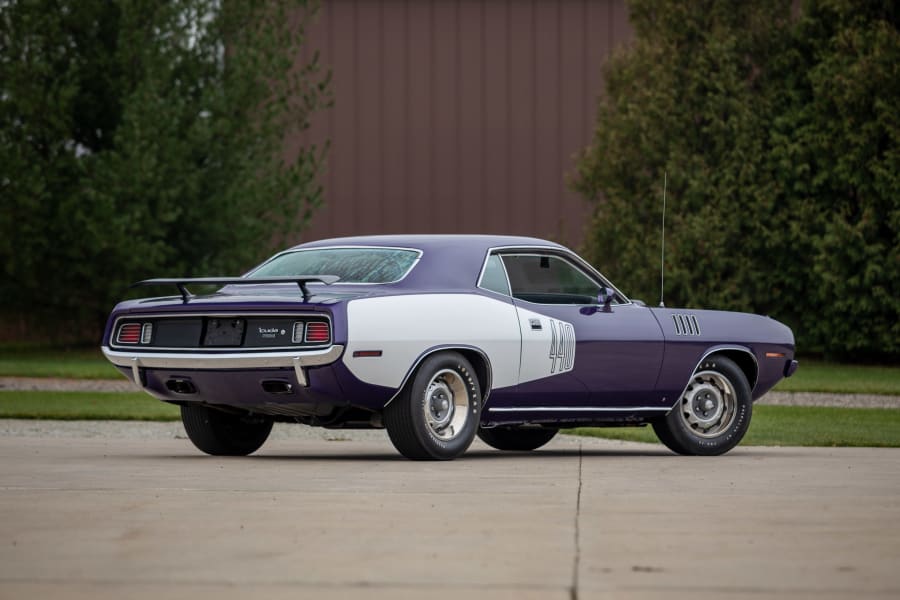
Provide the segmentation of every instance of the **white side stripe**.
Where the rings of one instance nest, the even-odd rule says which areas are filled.
[[[567,406],[555,407],[541,406],[539,407],[490,407],[488,412],[551,412],[555,411],[562,412],[668,412],[672,407],[571,407]]]

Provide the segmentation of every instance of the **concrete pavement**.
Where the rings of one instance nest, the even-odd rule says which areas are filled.
[[[75,429],[58,431],[25,424],[6,428],[0,436],[0,598],[349,598],[767,598],[895,598],[900,596],[900,449],[740,448],[720,458],[680,458],[656,446],[558,436],[546,449],[529,454],[500,453],[477,442],[465,457],[447,464],[404,461],[381,433],[328,432],[328,436],[279,432],[255,457],[226,459],[203,456],[186,440],[172,438],[170,425],[159,424],[158,435],[128,433],[128,425],[107,437],[85,437]]]

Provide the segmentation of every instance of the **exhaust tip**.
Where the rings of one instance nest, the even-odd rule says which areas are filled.
[[[189,380],[185,379],[177,379],[173,378],[166,381],[166,387],[172,392],[185,395],[190,394],[195,394],[197,390],[193,383]]]
[[[274,395],[288,395],[293,393],[293,387],[290,382],[282,380],[263,380],[261,383],[263,390]]]

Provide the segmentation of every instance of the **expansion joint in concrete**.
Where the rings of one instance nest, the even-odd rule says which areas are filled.
[[[570,600],[578,600],[579,594],[579,576],[581,552],[580,539],[580,522],[581,502],[583,479],[583,446],[579,443],[578,466],[578,480],[574,524],[574,556],[573,563],[572,582],[570,588]]]

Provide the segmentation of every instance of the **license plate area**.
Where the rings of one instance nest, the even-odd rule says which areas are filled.
[[[207,318],[206,329],[203,341],[203,345],[216,347],[241,346],[243,340],[246,324],[245,319],[231,318]]]

